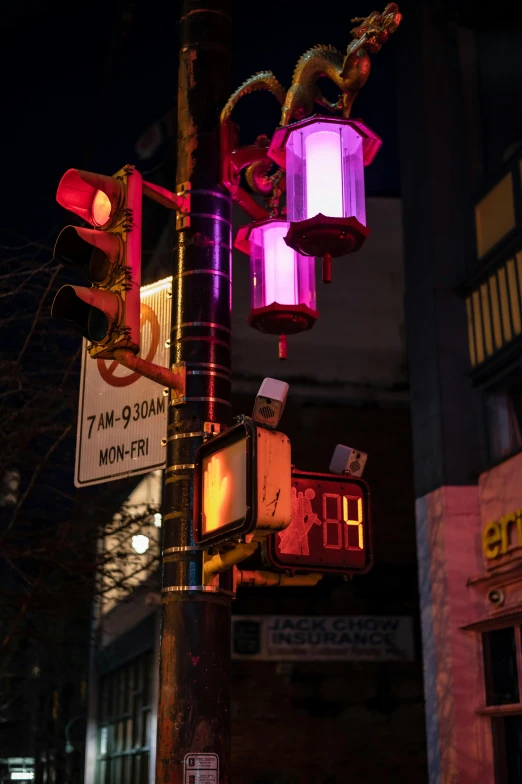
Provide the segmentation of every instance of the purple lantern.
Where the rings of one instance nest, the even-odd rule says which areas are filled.
[[[360,121],[321,116],[315,116],[279,129],[275,133],[268,155],[277,163],[286,169],[287,211],[290,228],[285,242],[301,254],[324,257],[323,279],[329,283],[331,279],[330,270],[331,258],[359,250],[367,235],[364,182],[364,167],[373,161],[382,141]]]
[[[236,239],[235,247],[250,256],[251,280],[251,307],[248,320],[250,325],[262,332],[279,335],[279,358],[286,358],[286,335],[309,329],[313,326],[319,315],[316,310],[315,259],[310,256],[303,256],[288,245],[285,239],[288,233],[289,225],[287,221],[276,219],[268,219],[240,228]]]

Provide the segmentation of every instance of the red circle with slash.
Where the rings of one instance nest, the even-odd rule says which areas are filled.
[[[138,373],[134,372],[129,375],[121,376],[116,376],[115,371],[120,365],[116,360],[108,361],[109,360],[98,359],[97,364],[99,372],[103,380],[110,385],[116,387],[124,387],[130,385],[143,377]],[[151,330],[151,340],[149,350],[147,355],[144,361],[151,362],[155,355],[159,344],[160,334],[160,326],[156,314],[150,306],[141,302],[140,315],[140,333],[149,322]]]

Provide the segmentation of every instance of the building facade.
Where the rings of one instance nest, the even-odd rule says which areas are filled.
[[[521,319],[522,285],[521,114],[514,108],[520,93],[520,66],[512,52],[522,39],[519,16],[502,17],[503,6],[492,20],[478,2],[449,4],[428,0],[407,7],[399,65],[401,158],[405,254],[405,313],[410,384],[429,773],[430,784],[513,784],[522,780],[521,622],[522,618],[521,550],[522,466],[522,326]]]

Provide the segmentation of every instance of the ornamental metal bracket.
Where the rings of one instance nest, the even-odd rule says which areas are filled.
[[[186,182],[178,185],[176,194],[158,185],[143,180],[142,184],[143,188],[143,194],[148,197],[168,208],[176,211],[176,230],[183,230],[190,227],[190,218],[191,200],[190,196],[191,182]]]
[[[254,221],[264,220],[270,218],[270,213],[265,208],[258,204],[252,196],[241,185],[241,171],[252,164],[260,161],[269,160],[267,154],[269,146],[269,139],[260,137],[255,144],[239,147],[239,126],[230,120],[225,120],[220,128],[221,164],[221,182],[228,191],[235,202],[239,204]]]

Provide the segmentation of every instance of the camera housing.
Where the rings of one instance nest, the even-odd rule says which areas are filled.
[[[338,443],[335,449],[330,463],[329,470],[333,473],[341,474],[344,473],[349,474],[355,477],[362,477],[368,457],[368,454],[359,450]]]
[[[252,418],[256,424],[273,429],[276,429],[283,413],[289,389],[289,385],[285,382],[271,378],[265,378],[260,387],[256,396]]]

